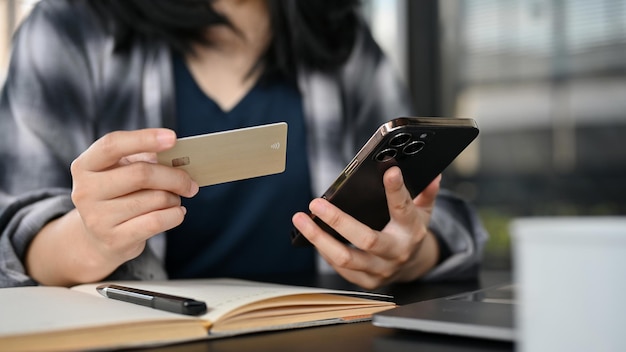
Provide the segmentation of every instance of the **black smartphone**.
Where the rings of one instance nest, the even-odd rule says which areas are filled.
[[[464,118],[445,118],[399,117],[380,126],[333,183],[322,196],[330,202],[364,224],[375,230],[382,230],[390,219],[382,178],[385,171],[392,166],[397,166],[401,169],[405,184],[412,197],[416,197],[430,182],[447,168],[452,162],[477,136],[479,132],[476,122],[472,119]],[[344,243],[348,241],[318,218],[312,215],[313,220],[324,230]],[[291,234],[292,245],[310,245],[309,241],[294,227]]]

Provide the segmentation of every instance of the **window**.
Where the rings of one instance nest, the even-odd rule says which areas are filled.
[[[626,133],[626,12],[626,3],[622,0],[462,0],[441,0],[443,64],[446,108],[456,116],[474,117],[478,122],[481,133],[468,169],[449,180],[449,185],[465,195],[476,203],[492,236],[487,259],[505,266],[508,259],[508,221],[514,217],[544,215],[626,215],[626,153],[622,141]]]

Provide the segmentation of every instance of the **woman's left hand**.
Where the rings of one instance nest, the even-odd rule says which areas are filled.
[[[323,230],[306,214],[301,212],[294,215],[293,222],[299,231],[316,247],[323,258],[345,279],[366,289],[373,289],[394,282],[404,282],[413,280],[425,274],[436,265],[439,255],[438,244],[433,234],[427,229],[439,187],[441,176],[437,178],[413,200],[404,184],[401,172],[398,167],[392,167],[385,172],[383,179],[391,221],[380,231],[375,231],[342,211],[324,199],[316,198],[309,205],[311,213],[318,217],[348,240],[354,247],[342,243]]]

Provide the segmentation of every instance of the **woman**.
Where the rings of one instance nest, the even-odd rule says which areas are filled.
[[[412,201],[397,168],[387,170],[384,179],[392,220],[381,233],[367,228],[321,199],[309,199],[322,193],[369,136],[384,120],[411,113],[406,94],[395,78],[390,67],[359,18],[354,1],[162,0],[43,0],[33,11],[15,36],[12,59],[0,106],[0,147],[3,163],[0,199],[0,286],[36,284],[67,285],[110,278],[139,279],[227,276],[243,277],[269,273],[313,273],[316,267],[313,249],[290,247],[288,234],[293,222],[334,269],[351,282],[366,288],[414,280],[475,277],[486,235],[473,211],[462,201],[438,189],[438,179]],[[198,189],[197,184],[183,171],[154,163],[155,153],[172,147],[178,137],[280,121],[289,123],[287,169],[283,174]],[[341,244],[317,227],[303,211],[308,209],[355,244],[351,247]]]

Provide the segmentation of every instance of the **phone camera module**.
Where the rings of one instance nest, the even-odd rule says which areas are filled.
[[[405,146],[402,151],[406,155],[414,155],[421,151],[424,148],[425,144],[423,141],[413,141]]]
[[[401,147],[408,143],[412,138],[412,135],[408,133],[399,133],[391,138],[388,144],[392,147]]]
[[[395,158],[397,154],[397,150],[392,148],[388,148],[382,150],[376,154],[375,159],[379,162],[386,162]]]

